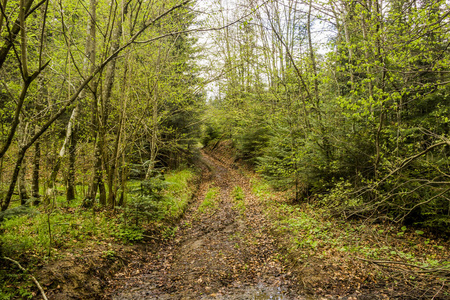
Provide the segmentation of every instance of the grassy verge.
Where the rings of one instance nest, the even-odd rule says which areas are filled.
[[[219,194],[220,190],[219,188],[211,185],[206,193],[205,198],[199,206],[197,210],[201,213],[206,213],[204,212],[210,213],[214,212],[217,208],[218,206],[218,202],[217,195]]]
[[[239,186],[235,186],[232,192],[233,201],[234,205],[233,204],[233,209],[237,210],[241,216],[244,216],[246,208],[245,201],[245,197],[243,189]]]
[[[169,174],[166,178],[168,185],[164,192],[165,197],[168,201],[168,205],[166,205],[166,218],[172,218],[179,219],[183,214],[196,188],[195,184],[191,184],[196,178],[196,174],[192,170],[186,169],[177,172],[173,172]]]
[[[69,253],[85,249],[93,249],[101,245],[124,244],[138,242],[150,235],[157,235],[163,238],[171,237],[176,231],[174,221],[179,219],[183,213],[196,188],[195,180],[197,176],[193,170],[186,169],[172,172],[152,183],[151,192],[146,193],[142,191],[143,183],[137,181],[129,182],[129,192],[126,206],[117,208],[113,211],[95,206],[91,209],[82,209],[82,198],[67,203],[62,195],[55,198],[55,207],[51,209],[44,207],[33,208],[33,213],[9,218],[0,223],[0,257],[7,256],[19,261],[32,271],[35,266],[41,266],[52,260],[64,259]],[[33,284],[13,266],[8,267],[4,260],[0,259],[0,299],[12,299],[17,298],[24,299],[34,297],[30,290],[34,289]]]
[[[341,295],[370,295],[374,298],[391,297],[429,298],[436,297],[436,299],[450,297],[450,288],[448,280],[450,273],[450,254],[448,241],[442,240],[414,228],[401,227],[386,223],[373,224],[362,220],[351,221],[333,217],[328,209],[319,205],[305,203],[296,205],[283,201],[283,195],[272,191],[269,184],[254,176],[251,181],[253,193],[259,197],[272,226],[272,230],[279,244],[284,259],[295,267],[300,282],[312,293],[323,296],[328,294]]]

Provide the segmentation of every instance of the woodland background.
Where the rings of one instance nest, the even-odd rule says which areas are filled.
[[[450,226],[449,167],[450,8],[444,0],[399,0],[263,1],[241,0],[233,2],[203,1],[0,0],[0,202],[3,218],[39,210],[49,229],[45,247],[50,254],[52,243],[50,215],[55,214],[67,215],[63,208],[106,211],[119,223],[136,225],[171,211],[175,216],[173,200],[161,195],[167,187],[166,174],[194,165],[199,147],[209,145],[213,150],[221,140],[230,140],[237,151],[236,158],[249,164],[275,189],[284,191],[293,204],[308,203],[326,208],[334,217],[411,226],[420,232],[448,236]],[[19,249],[5,234],[2,247],[6,255]],[[135,237],[143,233],[134,227],[118,232],[120,236]]]

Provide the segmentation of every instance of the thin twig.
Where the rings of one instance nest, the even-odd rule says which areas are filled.
[[[433,297],[431,300],[434,300],[436,297],[441,291],[445,285],[445,281],[446,282],[444,279],[442,286],[441,287]]]
[[[30,274],[28,274],[34,282],[39,289],[42,295],[45,300],[48,300],[42,287],[34,276]],[[25,273],[28,271],[20,265],[20,263],[10,258],[3,256],[2,258],[11,262],[15,264]]]
[[[390,261],[370,260],[366,259],[357,257],[357,259],[367,262],[368,262],[384,266],[387,266],[387,264],[394,264],[412,267],[417,268],[422,270],[417,272],[419,273],[439,273],[450,274],[450,270],[446,268],[429,268],[421,266],[403,262],[395,261]]]

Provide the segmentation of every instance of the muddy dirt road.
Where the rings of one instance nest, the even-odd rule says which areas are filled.
[[[202,159],[205,166],[198,192],[179,224],[179,229],[174,238],[169,242],[149,251],[145,263],[140,262],[130,263],[125,271],[116,278],[114,286],[119,286],[109,295],[114,299],[296,299],[307,299],[299,294],[299,290],[294,284],[295,280],[288,270],[284,267],[273,243],[266,231],[265,220],[259,209],[256,197],[252,195],[248,181],[238,171],[203,152]],[[243,197],[236,196],[239,191]]]

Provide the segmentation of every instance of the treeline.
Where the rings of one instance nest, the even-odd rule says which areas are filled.
[[[22,205],[31,200],[48,204],[55,198],[57,184],[65,186],[67,201],[81,196],[87,205],[98,197],[100,205],[112,207],[122,205],[128,177],[148,178],[153,176],[155,168],[177,167],[191,152],[192,145],[196,144],[199,130],[198,113],[204,105],[203,94],[198,92],[197,68],[193,61],[196,40],[185,31],[195,22],[191,1],[127,1],[79,0],[61,1],[7,0],[0,3],[0,175],[0,203],[2,211],[8,209],[18,193]]]
[[[238,26],[212,35],[218,50],[215,57],[224,78],[217,87],[219,94],[210,104],[214,117],[209,121],[204,142],[226,138],[233,140],[241,158],[251,162],[275,187],[290,190],[295,201],[309,201],[329,207],[337,214],[347,217],[367,217],[429,227],[441,232],[448,232],[450,220],[449,167],[450,142],[449,138],[450,20],[448,3],[440,0],[422,1],[399,0],[379,1],[334,0],[324,3],[310,1],[285,0],[260,3],[254,7],[255,13]],[[215,16],[217,24],[225,24],[233,15],[221,9]],[[238,1],[238,6],[256,5],[251,1]]]

